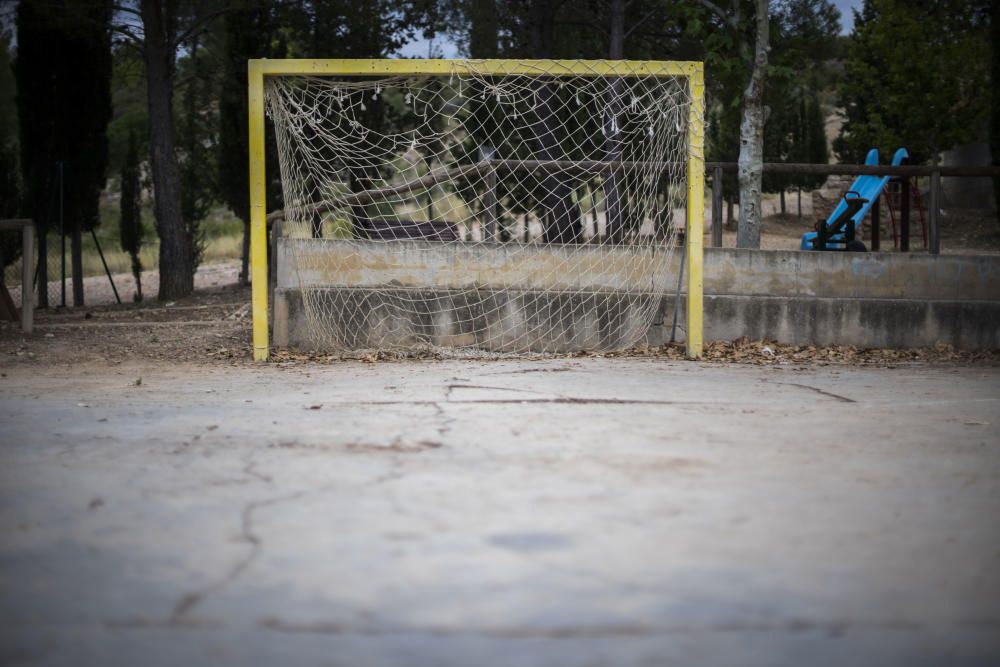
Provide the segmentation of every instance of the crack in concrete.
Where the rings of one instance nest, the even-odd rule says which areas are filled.
[[[791,386],[812,391],[819,394],[835,399],[841,402],[852,403],[857,403],[854,399],[820,389],[819,388],[799,383],[784,382],[765,380],[763,381],[774,384]]]
[[[578,369],[567,367],[557,367],[553,368],[534,368],[506,371],[500,371],[489,373],[484,373],[480,375],[483,377],[488,376],[509,375],[535,373],[571,372]]]
[[[293,493],[266,499],[253,501],[245,505],[241,513],[241,531],[240,540],[250,545],[249,553],[237,562],[223,577],[199,589],[188,593],[181,597],[174,609],[169,619],[170,625],[186,623],[189,612],[202,602],[210,595],[221,590],[240,576],[249,567],[259,554],[262,542],[260,537],[253,530],[253,513],[259,509],[302,497],[306,491],[300,491]]]
[[[739,621],[703,624],[651,624],[641,623],[578,625],[568,625],[544,627],[502,626],[456,627],[432,625],[358,625],[334,622],[296,623],[275,618],[263,618],[258,623],[258,627],[277,632],[297,634],[313,634],[379,636],[410,634],[422,634],[447,637],[464,637],[475,636],[502,639],[551,639],[635,637],[675,634],[708,633],[783,633],[820,632],[836,637],[846,632],[871,629],[906,632],[924,632],[932,628],[940,629],[941,623],[904,619],[875,619],[855,621],[844,619],[819,620],[795,618],[766,622]],[[954,627],[987,629],[1000,628],[1000,619],[964,619],[954,622]]]
[[[632,405],[704,405],[705,401],[685,401],[641,399],[593,398],[565,397],[561,396],[552,398],[482,399],[468,399],[446,400],[444,402],[451,405],[476,404],[559,404]],[[361,401],[330,404],[335,407],[364,406],[390,406],[399,405],[422,406],[435,406],[439,401],[427,400],[381,400],[379,401]]]
[[[243,469],[244,474],[258,479],[267,483],[271,483],[273,480],[271,476],[260,473],[256,471],[257,462],[254,459],[254,452],[251,452],[246,458],[246,464]]]
[[[441,424],[437,427],[438,435],[443,444],[445,439],[450,432],[452,427],[456,420],[454,417],[448,417],[443,406],[439,403],[435,403],[434,407],[436,411],[436,416],[441,420]]]
[[[489,386],[469,384],[449,384],[446,396],[450,397],[452,389],[473,389],[495,391],[500,391],[535,394],[561,396],[554,392],[538,391],[526,389],[505,387]]]

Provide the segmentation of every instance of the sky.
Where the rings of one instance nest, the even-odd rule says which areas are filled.
[[[429,49],[434,52],[431,57],[454,58],[460,57],[455,45],[446,39],[439,38],[432,44],[424,38],[418,38],[402,47],[397,54],[403,57],[410,57],[425,58],[429,57]],[[842,18],[842,34],[849,34],[853,25],[853,15],[850,9],[860,9],[863,0],[832,0],[841,12]]]
[[[862,0],[833,0],[833,3],[840,9],[842,16],[842,34],[849,34],[853,25],[853,15],[850,9],[856,9],[860,10],[862,4]]]

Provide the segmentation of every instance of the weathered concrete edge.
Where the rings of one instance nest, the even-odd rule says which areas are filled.
[[[704,340],[731,340],[744,336],[754,340],[763,339],[798,345],[852,345],[865,348],[891,348],[900,349],[929,347],[941,343],[968,350],[1000,350],[1000,301],[970,301],[891,299],[865,299],[740,295],[705,295]],[[665,299],[661,321],[668,324],[651,327],[646,339],[652,344],[660,344],[670,339],[669,325],[673,317],[673,300]],[[683,300],[678,322],[683,322]]]
[[[473,246],[421,242],[377,243],[355,241],[280,239],[277,255],[277,287],[377,287],[393,284],[423,289],[479,289],[497,284],[513,289],[604,289],[634,291],[636,275],[648,276],[651,284],[667,292],[674,287],[679,263],[675,252],[584,246],[543,246],[508,244]],[[938,255],[890,253],[847,253],[711,248],[705,249],[704,284],[705,294],[902,299],[930,299],[958,301],[1000,301],[1000,257],[972,255]]]
[[[1000,349],[1000,301],[967,301],[892,299],[856,299],[807,297],[736,295],[705,295],[705,340],[732,340],[743,336],[801,345],[854,345],[859,347],[910,348],[927,347],[941,343],[968,350]],[[275,291],[274,314],[274,344],[279,347],[309,347],[307,323],[299,290],[279,289]],[[657,346],[669,340],[675,300],[670,296],[663,296],[657,314],[645,335],[646,342]],[[455,293],[437,290],[427,292],[422,298],[428,303],[451,298]],[[684,341],[683,298],[675,340]],[[495,299],[511,298],[511,291],[496,291]],[[442,330],[434,336],[445,341],[454,335]],[[419,322],[413,328],[433,328],[439,324]],[[342,292],[373,293],[359,288],[344,288]],[[567,323],[570,328],[584,323]],[[380,293],[391,293],[391,288]]]

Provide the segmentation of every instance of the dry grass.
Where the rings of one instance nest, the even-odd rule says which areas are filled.
[[[202,263],[209,264],[239,259],[242,251],[242,234],[215,237],[207,240]],[[101,248],[111,274],[131,274],[131,260],[128,254],[115,247],[102,243]],[[105,270],[100,257],[95,248],[92,240],[88,239],[88,243],[84,243],[83,262],[83,276],[87,277],[104,275]],[[158,268],[159,242],[145,244],[140,251],[140,259],[144,270],[154,270]],[[5,268],[6,284],[10,286],[20,285],[21,263],[20,259]],[[59,252],[57,247],[54,252],[50,252],[50,280],[59,275],[59,266],[51,262],[58,262]],[[72,276],[72,269],[67,248],[67,277]]]

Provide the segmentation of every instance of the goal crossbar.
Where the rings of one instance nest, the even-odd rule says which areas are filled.
[[[488,76],[556,77],[560,76],[593,77],[680,77],[686,79],[691,102],[687,127],[687,216],[685,233],[687,260],[686,349],[689,357],[698,359],[702,355],[703,286],[704,151],[704,63],[684,61],[495,60],[379,59],[256,59],[248,62],[249,168],[253,334],[253,358],[259,361],[267,360],[269,354],[267,228],[265,153],[265,118],[264,85],[266,77],[281,76],[450,76],[474,67],[478,73]]]

